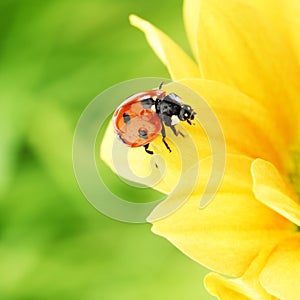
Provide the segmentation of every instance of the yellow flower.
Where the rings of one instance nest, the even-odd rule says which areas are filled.
[[[225,174],[221,186],[213,200],[205,209],[199,209],[199,200],[204,190],[212,160],[209,154],[209,146],[204,133],[199,128],[185,127],[197,142],[201,171],[197,186],[184,205],[167,217],[157,220],[151,216],[153,232],[166,238],[188,256],[212,270],[232,278],[228,278],[212,272],[205,279],[206,288],[220,299],[297,299],[300,294],[300,234],[296,231],[300,223],[300,205],[296,192],[289,181],[291,177],[297,182],[297,164],[292,152],[299,140],[300,89],[299,85],[300,71],[300,3],[296,0],[223,0],[184,0],[184,22],[196,63],[173,41],[156,27],[136,16],[130,16],[131,23],[143,31],[152,48],[168,69],[172,79],[190,87],[205,99],[217,115],[225,136],[227,153]],[[176,163],[178,152],[171,156],[162,148],[161,153],[166,157],[167,169],[165,180],[155,188],[168,193],[178,174]],[[137,173],[142,174],[150,158],[137,150],[130,160]],[[111,158],[106,151],[101,151],[102,158],[110,163]],[[112,144],[107,134],[103,142],[107,147]],[[160,142],[154,142],[154,147],[159,147]]]

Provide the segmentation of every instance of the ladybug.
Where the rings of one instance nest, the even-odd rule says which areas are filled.
[[[163,143],[171,153],[171,150],[165,139],[166,135],[165,126],[170,127],[172,131],[176,136],[180,135],[184,136],[181,132],[176,130],[175,125],[181,121],[185,121],[191,125],[191,120],[193,120],[196,113],[193,110],[189,105],[184,104],[180,97],[173,93],[168,94],[161,89],[163,84],[162,82],[157,89],[144,91],[133,95],[125,100],[115,111],[113,115],[113,124],[115,132],[121,141],[130,147],[138,147],[143,146],[148,154],[153,154],[153,151],[148,150],[149,144],[161,134]]]

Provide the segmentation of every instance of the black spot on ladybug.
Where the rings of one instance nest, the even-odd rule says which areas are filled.
[[[125,124],[129,124],[130,122],[130,116],[126,113],[123,114],[123,119],[125,123]]]
[[[152,98],[149,98],[141,100],[141,103],[144,109],[150,109],[155,102],[154,101]]]
[[[148,135],[146,130],[142,129],[139,129],[138,131],[139,137],[143,138],[144,139],[148,139]]]

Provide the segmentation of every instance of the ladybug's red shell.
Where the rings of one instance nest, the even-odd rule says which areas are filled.
[[[152,98],[154,101],[157,98],[162,98],[165,96],[165,92],[161,90],[149,90],[134,95],[125,100],[116,110],[113,116],[113,123],[115,132],[120,138],[124,143],[131,147],[138,147],[143,146],[148,144],[156,138],[161,132],[162,126],[161,121],[156,112],[150,108],[145,108],[142,104],[142,100]],[[139,132],[145,133],[144,137],[140,136]]]

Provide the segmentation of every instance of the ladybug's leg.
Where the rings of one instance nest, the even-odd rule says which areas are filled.
[[[179,134],[184,137],[184,136],[181,132],[176,130],[175,125],[172,125],[172,121],[171,117],[164,115],[162,115],[161,119],[163,124],[171,128],[171,129],[175,136],[179,136],[177,135]]]
[[[171,150],[169,146],[165,140],[166,136],[165,127],[164,128],[164,124],[162,121],[162,126],[161,133],[163,137],[162,140],[164,144],[169,151],[170,153],[171,151]]]
[[[170,127],[172,130],[175,136],[178,136],[179,133],[183,138],[184,136],[184,134],[180,131],[178,130],[177,132],[175,126],[174,125],[170,125]]]
[[[144,145],[145,150],[148,154],[152,155],[155,153],[152,151],[148,150],[149,144],[145,144],[147,145]]]

